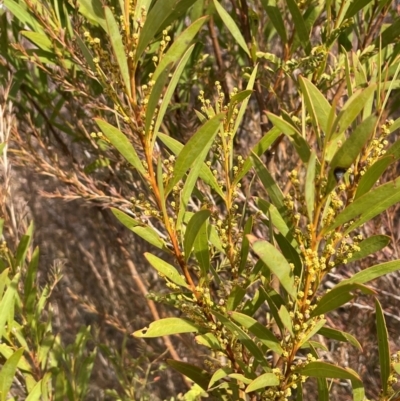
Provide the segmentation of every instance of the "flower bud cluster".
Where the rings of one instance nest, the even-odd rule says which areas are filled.
[[[144,216],[149,217],[154,217],[159,219],[161,218],[161,214],[159,210],[154,207],[151,202],[147,199],[143,193],[140,193],[137,198],[133,197],[129,198],[132,204],[132,213],[133,211],[135,218],[136,216],[136,210],[139,209],[141,213],[138,213],[138,217],[140,218],[142,222],[146,222],[144,218]]]

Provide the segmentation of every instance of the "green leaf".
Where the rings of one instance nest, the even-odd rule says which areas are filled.
[[[255,170],[262,183],[264,188],[270,197],[272,202],[276,207],[279,211],[283,211],[285,209],[284,202],[284,196],[278,185],[276,183],[272,176],[262,162],[258,156],[252,153],[251,157]]]
[[[166,336],[175,334],[188,333],[196,333],[199,331],[199,327],[192,322],[186,319],[172,317],[158,320],[150,323],[149,327],[146,327],[133,333],[133,336],[140,338],[150,338]]]
[[[332,339],[343,342],[345,342],[349,343],[355,347],[360,351],[362,351],[362,347],[361,345],[356,338],[348,333],[328,327],[322,327],[319,331],[318,333],[323,336]]]
[[[161,102],[155,123],[153,133],[157,134],[162,122],[166,112],[167,108],[174,93],[179,80],[190,57],[194,48],[193,44],[181,57],[176,69],[173,74]],[[154,134],[154,140],[158,137]],[[153,75],[152,79],[156,79]]]
[[[33,388],[29,393],[25,401],[38,401],[41,399],[42,393],[42,388],[43,380],[44,379],[40,380],[35,384]]]
[[[264,373],[251,382],[247,387],[245,391],[245,393],[247,393],[262,389],[266,387],[275,386],[279,386],[280,382],[279,378],[273,373]]]
[[[400,260],[396,260],[394,261],[388,262],[373,266],[369,268],[363,270],[355,274],[350,278],[342,281],[340,284],[341,285],[349,283],[358,283],[363,284],[373,280],[384,275],[386,275],[395,271],[400,270]]]
[[[294,0],[287,0],[287,5],[292,16],[294,25],[299,38],[302,45],[307,54],[309,54],[311,50],[311,45],[309,39],[309,33],[306,26],[305,22],[299,8],[297,4]]]
[[[42,27],[41,27],[39,22],[21,5],[24,3],[18,3],[12,0],[4,0],[4,5],[21,23],[29,25],[34,31],[45,34]]]
[[[193,2],[193,0],[189,1],[169,0],[163,0],[161,1],[157,1],[147,14],[145,22],[140,34],[135,56],[135,62],[138,62],[146,48],[155,38],[160,29],[164,26],[168,26],[171,16],[175,19],[177,12],[184,12]],[[138,10],[136,11],[140,12],[142,11]]]
[[[282,253],[288,262],[294,264],[294,269],[293,271],[294,275],[300,277],[302,270],[302,262],[298,252],[295,247],[283,234],[279,233],[274,233],[274,237]],[[274,225],[274,220],[271,216],[272,224]]]
[[[24,352],[24,348],[19,348],[11,357],[7,359],[7,360],[2,367],[0,373],[0,401],[6,401],[9,392],[15,376],[17,369],[18,363]]]
[[[156,256],[146,252],[144,255],[153,267],[162,275],[168,278],[169,280],[178,285],[187,288],[189,288],[183,276],[179,274],[175,267],[164,261],[164,260],[157,257]]]
[[[240,124],[242,123],[243,117],[245,113],[248,109],[248,103],[250,99],[251,94],[253,91],[254,84],[257,76],[258,66],[256,66],[253,70],[248,82],[245,90],[234,95],[230,100],[230,113],[233,113],[235,109],[234,105],[238,102],[242,102],[237,115],[236,115],[234,128],[233,129],[233,135],[236,135],[239,129]]]
[[[207,16],[201,18],[194,22],[176,38],[170,47],[167,51],[163,56],[152,77],[153,80],[157,80],[160,74],[166,69],[168,65],[176,63],[183,59],[181,58],[187,50],[190,44],[195,37],[198,32],[209,17]]]
[[[308,363],[305,367],[300,369],[301,374],[307,376],[319,378],[332,378],[348,380],[360,382],[361,380],[358,374],[351,369],[347,368],[346,369],[338,366],[332,365],[328,363],[319,361],[317,361]]]
[[[336,168],[340,168],[346,170],[349,168],[360,154],[368,139],[371,137],[377,121],[376,117],[372,115],[357,126],[354,131],[338,150],[331,161],[326,193],[330,193],[336,185],[337,181],[334,172]]]
[[[185,261],[187,262],[189,259],[192,251],[193,245],[201,227],[207,220],[210,217],[211,213],[209,210],[200,210],[193,215],[188,224],[186,228],[184,242]]]
[[[27,251],[28,251],[31,240],[31,237],[28,235],[23,235],[21,238],[16,251],[16,257],[15,255],[17,265],[20,266],[24,263],[26,256]]]
[[[105,17],[107,25],[107,30],[114,52],[125,86],[127,94],[131,97],[132,96],[129,70],[127,58],[125,49],[118,25],[114,17],[113,13],[109,7],[105,7]]]
[[[319,125],[324,133],[327,134],[329,125],[328,123],[331,110],[331,106],[325,97],[312,82],[305,78],[300,76],[299,79],[300,86],[302,90],[307,108],[313,123],[315,130],[315,126]]]
[[[316,159],[316,155],[314,151],[312,151],[308,164],[307,171],[305,189],[305,198],[308,215],[310,221],[313,221],[313,216],[315,200],[315,175]]]
[[[98,118],[94,119],[103,133],[112,144],[128,162],[140,172],[143,176],[147,174],[138,156],[136,151],[132,145],[127,137],[118,129],[107,122]]]
[[[195,256],[198,261],[201,271],[201,278],[206,278],[209,272],[210,268],[210,261],[209,238],[209,228],[207,222],[204,222],[201,226],[199,230],[193,245],[194,245],[194,252]]]
[[[199,157],[199,153],[205,154],[211,146],[220,126],[224,118],[224,114],[222,113],[215,116],[204,124],[189,140],[178,155],[175,165],[173,176],[169,182],[166,193],[169,193],[172,189],[192,166],[194,162],[203,162]]]
[[[232,369],[231,369],[227,367],[223,367],[223,368],[218,369],[212,376],[208,385],[208,389],[212,388],[213,385],[218,381],[232,373]]]
[[[296,299],[296,295],[297,293],[294,281],[294,277],[290,265],[284,257],[273,245],[266,241],[262,240],[258,240],[255,237],[249,236],[250,243],[251,243],[254,251],[260,258],[270,270],[274,274],[275,274],[282,286],[293,299]]]
[[[107,24],[105,20],[103,6],[100,0],[78,0],[79,8],[79,12],[93,24],[99,25],[107,32]]]
[[[214,5],[220,17],[229,31],[232,35],[234,37],[235,41],[247,54],[250,58],[250,52],[246,43],[240,30],[233,19],[225,9],[221,6],[217,0],[212,0],[214,1]]]
[[[125,213],[115,208],[111,208],[112,212],[121,223],[130,230],[151,244],[159,248],[167,251],[169,249],[165,245],[163,241],[160,237],[155,230],[148,226],[144,226],[140,221],[136,220],[129,216]]]
[[[18,293],[17,290],[18,282],[21,274],[17,273],[9,285],[5,293],[0,302],[0,340],[3,336],[6,328],[6,323],[10,318],[10,316],[14,316],[14,303]]]
[[[245,331],[235,324],[229,319],[223,315],[215,311],[212,311],[213,315],[223,324],[224,328],[230,331],[248,350],[254,357],[255,359],[266,372],[270,372],[271,370],[267,361],[264,356],[263,352],[260,350],[256,344]]]
[[[379,179],[388,166],[395,161],[400,160],[400,141],[396,141],[387,151],[384,157],[383,157],[378,160],[371,166],[368,169],[365,173],[361,178],[358,185],[356,193],[355,198],[356,199],[361,196],[368,192]]]
[[[168,359],[167,364],[182,374],[190,379],[204,390],[207,390],[209,382],[210,382],[211,376],[208,372],[198,367],[184,362]]]
[[[146,111],[145,130],[146,136],[149,135],[151,125],[154,120],[156,116],[155,111],[159,104],[162,94],[165,89],[165,87],[171,68],[171,64],[169,64],[158,74],[157,78],[152,78],[155,83],[151,90],[151,93],[147,105]],[[155,138],[155,134],[153,137]]]
[[[278,339],[274,336],[272,332],[253,318],[245,314],[237,312],[232,312],[231,317],[238,323],[242,326],[249,330],[256,338],[259,341],[266,346],[266,347],[279,355],[282,355],[283,350]]]
[[[93,56],[88,48],[85,43],[77,33],[75,35],[75,39],[87,63],[91,70],[91,71],[95,72],[96,70],[96,66],[94,62],[93,61]]]
[[[228,298],[226,302],[226,308],[230,313],[230,311],[234,311],[242,301],[244,297],[246,294],[246,289],[239,285],[234,285],[234,286],[230,292]]]
[[[246,267],[248,257],[249,249],[249,241],[247,237],[247,235],[251,233],[253,225],[253,216],[249,216],[245,224],[243,231],[242,243],[240,251],[240,259],[239,270],[239,274],[243,272],[243,271]]]
[[[245,161],[242,167],[234,179],[233,184],[236,185],[247,173],[251,169],[252,165],[252,161],[251,156],[253,154],[260,156],[266,152],[266,151],[279,136],[280,135],[280,131],[278,128],[274,127],[264,135],[258,143],[258,144],[253,147],[252,151]]]
[[[317,316],[329,312],[338,308],[353,299],[355,295],[353,291],[360,290],[367,294],[374,294],[373,290],[358,283],[348,283],[344,284],[342,282],[331,290],[322,296],[315,309],[312,311],[311,316]]]
[[[394,21],[387,25],[386,29],[382,32],[380,36],[375,39],[374,44],[376,48],[380,48],[383,49],[390,44],[396,42],[400,35],[400,21],[399,19],[395,19]],[[382,25],[380,26],[384,26],[386,25]]]
[[[289,241],[290,241],[291,245],[295,247],[296,243],[293,239],[288,226],[283,218],[281,214],[275,206],[260,198],[256,198],[257,205],[262,212],[271,220],[274,227]]]
[[[48,37],[44,34],[38,33],[39,32],[25,31],[21,31],[20,33],[24,36],[39,48],[43,50],[51,52],[53,51],[53,47],[52,43]]]
[[[362,241],[358,246],[360,247],[360,251],[354,252],[351,258],[348,258],[348,262],[353,262],[375,253],[386,247],[390,242],[390,237],[385,235],[376,235],[369,237]]]
[[[223,198],[226,197],[218,184],[216,179],[208,167],[205,163],[201,166],[200,175],[199,173],[200,178]],[[176,156],[180,153],[184,146],[183,144],[165,134],[158,132],[157,136]]]
[[[371,0],[353,0],[347,10],[343,19],[344,20],[351,18],[359,11],[371,2]]]
[[[215,350],[222,351],[222,348],[220,343],[218,339],[211,333],[205,333],[207,334],[197,335],[195,338],[197,344],[203,345],[206,347],[210,348],[211,350]]]
[[[325,325],[326,321],[325,319],[321,319],[308,331],[304,333],[305,335],[298,344],[301,346],[311,339],[314,335],[318,333],[321,328]]]
[[[378,339],[379,361],[381,381],[383,392],[383,397],[386,397],[388,394],[388,379],[390,375],[391,369],[391,361],[390,354],[388,333],[384,316],[384,313],[380,303],[379,303],[378,299],[375,299],[376,315],[377,335]]]
[[[280,319],[284,326],[288,331],[293,338],[294,336],[294,335],[292,323],[292,319],[290,315],[288,310],[285,305],[281,305],[278,312],[280,317]]]
[[[359,114],[362,110],[369,99],[372,96],[376,89],[376,84],[373,84],[364,90],[358,91],[353,94],[348,100],[338,115],[333,125],[332,131],[330,136],[329,136],[328,140],[333,139],[337,137],[345,131],[349,127]],[[333,132],[338,128],[336,133]]]
[[[278,34],[281,38],[283,43],[286,44],[287,42],[286,28],[282,16],[282,12],[277,5],[276,0],[261,0],[261,3]]]
[[[274,125],[276,127],[289,138],[296,150],[299,156],[304,163],[308,163],[309,158],[311,153],[310,148],[308,144],[305,139],[301,136],[300,132],[289,123],[282,118],[275,115],[271,113],[267,112],[267,115],[269,119]]]
[[[400,177],[393,181],[382,185],[358,198],[343,210],[340,214],[336,216],[335,221],[328,227],[323,228],[322,233],[325,233],[334,229],[351,220],[355,220],[345,232],[349,232],[359,226],[370,220],[393,205],[400,201]]]

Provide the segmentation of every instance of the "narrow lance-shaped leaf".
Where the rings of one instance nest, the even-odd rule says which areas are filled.
[[[218,1],[214,0],[214,5],[219,15],[223,22],[234,38],[237,44],[246,52],[248,56],[250,56],[250,52],[241,32],[233,19],[225,9],[220,5]]]
[[[236,117],[235,124],[233,130],[233,135],[235,136],[238,130],[240,125],[242,122],[243,117],[247,109],[247,106],[250,99],[251,93],[253,90],[254,84],[257,76],[258,66],[256,66],[253,71],[250,77],[246,87],[246,90],[239,93],[234,96],[231,100],[232,101],[230,102],[235,101],[235,96],[238,97],[244,95],[246,96],[240,100],[242,102],[238,113]],[[232,113],[234,109],[235,108],[232,108]]]
[[[140,338],[148,338],[159,337],[169,335],[185,333],[195,333],[199,331],[199,327],[192,322],[186,319],[171,317],[173,318],[166,318],[155,321],[151,323],[147,329],[147,327],[140,330],[134,331],[133,336]]]
[[[144,253],[145,257],[156,270],[162,275],[168,278],[169,280],[178,285],[187,288],[189,288],[187,283],[183,276],[178,272],[176,268],[165,261],[161,259],[156,256],[149,253]]]
[[[271,370],[263,354],[259,348],[256,344],[244,330],[243,330],[229,319],[220,313],[213,310],[213,315],[222,323],[224,327],[232,333],[248,350],[254,357],[255,359],[266,372],[270,372]]]
[[[129,69],[128,68],[128,64],[124,46],[117,22],[116,21],[113,13],[109,7],[105,7],[105,17],[107,25],[107,29],[114,52],[125,86],[127,92],[130,98],[132,95],[131,90]]]
[[[168,184],[166,194],[168,194],[172,189],[186,173],[195,161],[200,162],[204,161],[199,159],[199,154],[203,153],[210,148],[221,124],[225,115],[222,113],[215,116],[204,124],[192,137],[186,144],[179,154],[175,164],[173,176]]]
[[[358,245],[360,249],[359,251],[352,253],[352,257],[348,258],[348,262],[353,262],[375,253],[386,247],[390,242],[390,237],[385,235],[376,235],[369,237],[364,240]]]
[[[369,268],[363,270],[355,274],[350,278],[342,281],[339,285],[344,285],[348,283],[359,283],[364,284],[384,275],[400,270],[400,260],[396,260],[394,261],[388,262],[376,265]]]
[[[362,122],[342,145],[335,154],[330,164],[330,169],[326,191],[326,193],[330,193],[336,185],[335,169],[339,168],[345,170],[347,170],[360,154],[362,149],[371,135],[377,120],[375,116],[371,116]]]
[[[161,249],[168,251],[168,249],[165,245],[163,240],[160,237],[155,230],[148,226],[143,225],[140,221],[136,220],[125,213],[115,208],[111,208],[112,212],[115,216],[123,225],[136,234],[151,244]]]
[[[249,242],[247,236],[247,235],[251,233],[253,225],[253,218],[251,215],[246,222],[243,231],[243,236],[241,249],[240,254],[239,274],[245,269],[247,262],[248,255],[249,251]]]
[[[348,333],[328,327],[324,326],[317,332],[321,335],[328,338],[333,339],[337,341],[346,342],[351,344],[355,347],[360,351],[362,351],[362,347],[358,340],[353,336]]]
[[[242,313],[236,312],[232,312],[231,317],[238,323],[250,331],[257,339],[259,341],[273,351],[280,355],[284,352],[280,344],[280,341],[276,338],[272,332],[253,318],[249,316]]]
[[[316,308],[312,311],[311,316],[317,316],[329,312],[338,308],[353,299],[355,295],[354,293],[357,289],[367,294],[372,294],[376,293],[373,290],[358,283],[348,283],[344,284],[340,283],[322,297],[318,303]]]
[[[112,144],[130,164],[138,170],[143,176],[147,174],[134,148],[126,136],[122,132],[112,125],[105,121],[97,118],[95,120],[97,124],[103,133],[106,137]]]
[[[0,304],[0,338],[2,338],[4,333],[6,329],[6,322],[11,319],[9,318],[14,316],[14,302],[17,295],[17,285],[21,274],[17,273],[9,285],[4,295],[1,299]]]
[[[145,130],[146,135],[150,135],[150,128],[152,123],[156,117],[155,111],[158,106],[168,78],[170,72],[171,64],[165,67],[163,71],[161,71],[157,78],[154,78],[155,83],[152,88],[150,96],[148,100],[146,111]],[[155,136],[153,132],[153,141],[155,141]]]
[[[306,179],[305,194],[306,205],[309,219],[312,221],[314,212],[315,194],[315,179],[316,159],[316,155],[314,151],[311,154],[308,164],[307,171]]]
[[[164,71],[169,64],[174,64],[181,61],[183,56],[187,50],[190,44],[195,37],[198,32],[209,17],[205,16],[195,21],[175,39],[171,46],[163,56],[152,77],[153,80],[157,80],[159,75]]]
[[[201,278],[204,279],[206,278],[209,272],[211,266],[210,263],[209,237],[209,231],[210,233],[209,227],[207,221],[204,221],[199,230],[193,245],[194,249],[194,253],[197,260],[199,264],[201,272]]]
[[[294,0],[287,0],[287,5],[292,16],[293,20],[298,36],[303,47],[307,54],[309,54],[311,50],[311,45],[309,39],[309,33],[306,25],[304,21],[303,17],[297,4]]]
[[[153,129],[155,134],[153,138],[153,144],[157,137],[157,134],[165,115],[167,108],[174,93],[179,80],[190,57],[194,48],[194,45],[188,49],[179,62],[177,67],[173,74],[163,97],[157,116]]]
[[[294,276],[291,269],[290,265],[284,257],[273,245],[268,242],[263,240],[259,240],[255,237],[249,236],[250,243],[251,243],[254,251],[277,278],[282,286],[293,299],[295,299],[297,294],[295,285],[294,280]]]
[[[390,354],[388,333],[384,316],[383,310],[379,301],[375,298],[376,316],[376,321],[378,341],[379,359],[381,382],[384,398],[388,393],[388,379],[390,375],[391,367],[391,361]]]
[[[355,92],[346,103],[337,117],[333,125],[331,136],[327,140],[333,139],[337,137],[350,127],[352,123],[356,118],[364,107],[369,98],[372,96],[376,89],[376,85],[374,84],[362,91]],[[336,127],[338,132],[335,133]]]
[[[400,201],[400,178],[395,179],[397,180],[382,185],[360,197],[353,202],[348,206],[336,217],[334,222],[329,227],[324,227],[321,233],[322,235],[330,231],[351,220],[355,219],[355,222],[347,229],[350,231],[368,221],[393,205]]]
[[[378,160],[371,166],[368,169],[365,173],[361,178],[357,187],[355,198],[356,199],[361,196],[368,192],[379,179],[388,166],[392,163],[400,159],[400,140],[398,140],[388,149],[384,157],[383,157]]]
[[[264,135],[258,143],[258,144],[253,147],[251,154],[255,154],[258,156],[262,156],[272,144],[280,135],[280,131],[278,128],[274,127]],[[233,182],[234,185],[238,183],[247,173],[252,167],[252,162],[251,155],[249,155],[238,173],[235,178]]]
[[[285,45],[287,41],[286,29],[282,17],[282,13],[277,4],[276,0],[261,0],[261,3],[269,17],[276,30],[278,34],[281,38]]]
[[[15,376],[20,358],[22,357],[24,350],[23,348],[19,348],[4,364],[1,369],[0,374],[0,400],[4,401],[8,398],[7,396],[9,392]]]
[[[218,183],[215,177],[210,170],[210,169],[204,162],[201,167],[199,175],[201,179],[223,198],[226,197],[225,196]],[[173,138],[169,137],[169,136],[162,133],[158,132],[157,137],[177,156],[183,148],[185,146]]]
[[[193,0],[162,0],[154,3],[154,5],[147,14],[145,22],[140,34],[138,43],[135,54],[135,62],[138,62],[146,48],[155,38],[160,29],[172,22],[170,17],[172,16],[174,20],[178,17],[177,12],[181,14],[191,5],[193,4]],[[141,13],[141,9],[136,11]]]
[[[311,153],[309,145],[296,128],[282,118],[268,112],[267,115],[269,119],[274,125],[276,127],[289,138],[296,150],[301,159],[304,163],[308,163],[309,158]]]
[[[331,111],[331,107],[329,103],[325,97],[312,82],[305,78],[300,76],[299,81],[308,111],[310,115],[315,129],[318,129],[314,126],[318,125],[326,135],[328,131],[328,124],[329,116]]]
[[[245,391],[247,393],[255,391],[267,387],[274,386],[278,386],[280,382],[279,377],[273,373],[265,373],[259,376],[248,385]]]
[[[210,217],[211,213],[209,210],[200,210],[193,215],[188,224],[186,228],[184,243],[185,260],[187,261],[189,259],[192,249],[194,243],[200,229],[204,222]]]
[[[334,365],[324,362],[318,361],[308,363],[305,367],[300,369],[301,374],[307,376],[323,378],[334,378],[355,381],[361,382],[359,375],[351,369],[347,368],[347,369]]]
[[[254,154],[251,156],[255,170],[262,183],[264,188],[268,194],[272,201],[272,202],[280,212],[284,214],[284,196],[278,185],[276,183],[272,176],[262,162],[258,156]]]
[[[207,390],[209,381],[210,383],[211,376],[208,372],[196,366],[184,362],[168,359],[167,364],[182,374],[190,379],[204,390]]]
[[[208,385],[208,389],[212,388],[213,385],[218,381],[224,378],[230,374],[232,373],[232,369],[228,367],[224,367],[219,369],[213,374],[213,375]]]

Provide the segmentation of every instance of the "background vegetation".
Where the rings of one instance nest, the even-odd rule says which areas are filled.
[[[400,25],[397,3],[390,1],[247,1],[167,0],[107,1],[93,0],[65,1],[4,0],[0,25],[2,193],[3,244],[1,249],[0,318],[1,347],[0,398],[65,400],[92,399],[194,399],[207,394],[215,399],[281,400],[286,399],[398,399],[399,348],[399,275],[398,160],[400,153],[396,137],[398,128]]]

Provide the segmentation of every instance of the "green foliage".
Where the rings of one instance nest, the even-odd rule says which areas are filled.
[[[317,378],[319,400],[328,399],[332,379],[351,381],[354,400],[363,400],[366,392],[360,375],[351,369],[320,360],[324,345],[319,336],[351,344],[359,350],[361,344],[350,334],[330,327],[326,316],[362,294],[378,296],[379,292],[366,284],[380,276],[400,270],[400,261],[391,261],[368,267],[326,290],[325,281],[333,271],[379,251],[388,244],[388,236],[377,235],[364,239],[360,232],[365,225],[400,201],[400,178],[379,183],[386,169],[400,158],[399,145],[391,134],[393,111],[398,101],[398,73],[400,65],[398,38],[400,21],[389,2],[356,1],[318,2],[275,1],[243,2],[234,10],[224,2],[173,0],[121,2],[79,1],[63,6],[62,16],[52,11],[58,2],[36,6],[30,1],[3,1],[14,17],[12,29],[30,28],[22,34],[31,45],[17,46],[20,56],[13,60],[11,50],[3,55],[16,71],[28,60],[35,66],[30,74],[26,68],[13,82],[18,87],[27,79],[30,90],[38,100],[46,98],[44,80],[50,76],[61,94],[67,88],[90,103],[94,121],[102,131],[89,136],[74,132],[74,126],[60,124],[59,129],[73,139],[92,146],[95,139],[104,141],[106,167],[124,159],[123,169],[138,191],[111,211],[122,224],[149,244],[150,251],[143,255],[168,290],[162,295],[152,295],[175,307],[183,317],[167,316],[132,334],[139,339],[194,332],[206,365],[169,360],[167,364],[194,382],[193,399],[205,392],[222,400],[277,400],[302,399],[303,383],[310,377]],[[60,337],[53,335],[51,325],[40,322],[51,287],[46,287],[41,293],[35,288],[38,255],[26,263],[32,228],[23,238],[0,278],[4,280],[0,310],[0,331],[7,345],[1,352],[7,359],[0,373],[0,392],[4,398],[16,370],[20,368],[27,383],[27,397],[34,399],[40,379],[43,399],[62,399],[84,399],[96,353],[87,327],[81,330],[74,343],[63,350]],[[394,400],[400,393],[392,386],[399,371],[399,356],[390,359],[388,334],[382,308],[376,299],[376,320],[382,390],[380,400]],[[262,138],[242,153],[238,145],[248,110],[258,109]],[[175,111],[187,107],[196,121],[191,135],[173,135],[181,117],[169,120]],[[291,156],[290,168],[282,164],[276,174],[269,167],[272,153],[284,142]],[[191,42],[207,38],[208,27],[216,59],[211,61]],[[29,350],[37,359],[41,375],[24,368],[24,354]],[[17,268],[27,264],[23,298],[17,288],[22,279]],[[191,98],[192,84],[201,86],[197,100]],[[220,79],[205,78],[203,69],[211,76],[216,64]],[[33,345],[25,337],[27,328],[35,333]],[[228,61],[224,64],[220,47],[225,44]],[[39,77],[42,88],[36,89],[32,82]],[[23,324],[16,323],[16,311],[23,317]],[[387,17],[392,23],[387,27],[381,22]]]

